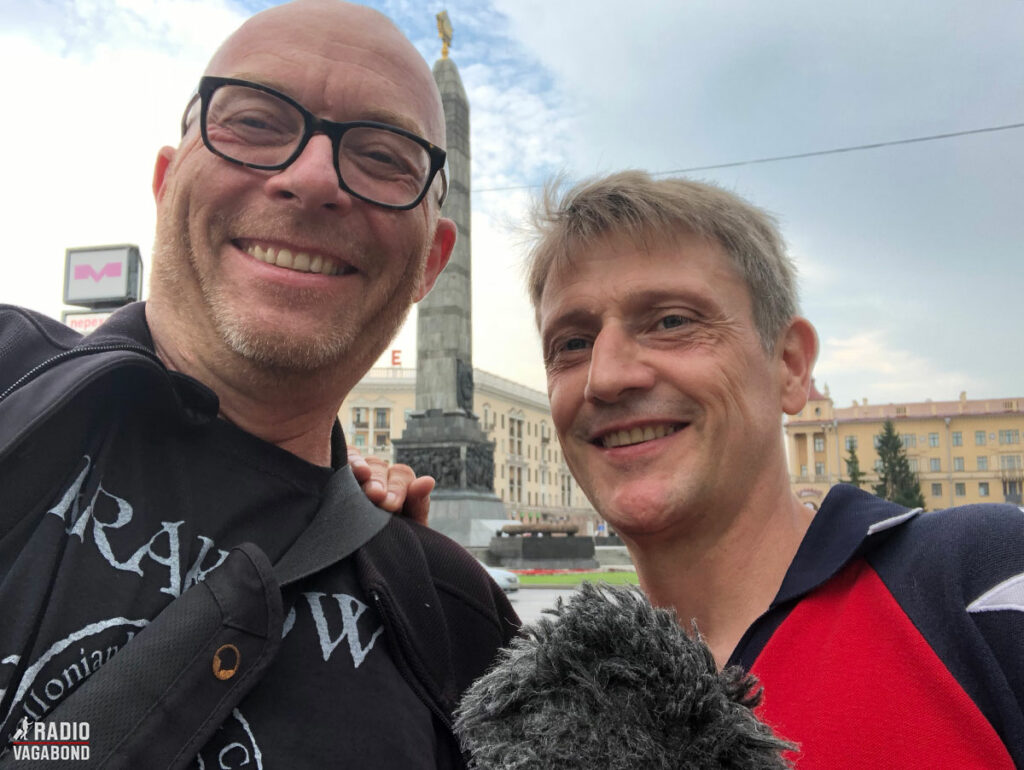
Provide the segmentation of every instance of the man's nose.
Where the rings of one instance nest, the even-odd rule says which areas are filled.
[[[594,340],[589,365],[585,396],[588,401],[595,402],[614,403],[632,391],[649,389],[655,384],[655,371],[645,359],[644,349],[628,331],[617,325],[605,326]]]
[[[348,205],[352,199],[340,186],[334,165],[332,141],[327,135],[314,135],[309,140],[299,156],[286,168],[270,176],[266,183],[268,192],[275,198],[292,201],[302,208],[312,211],[322,208],[335,209]]]

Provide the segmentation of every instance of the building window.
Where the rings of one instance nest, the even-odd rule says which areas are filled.
[[[803,477],[807,477],[808,473],[808,466],[804,464],[803,463],[800,467],[800,475]]]
[[[825,476],[825,466],[823,462],[815,462],[815,476]]]
[[[931,483],[931,495],[934,497],[942,497],[942,483]]]
[[[364,428],[368,427],[368,417],[369,411],[367,408],[359,407],[352,408],[352,422],[354,427],[360,428]]]
[[[918,458],[908,458],[908,462],[910,471],[916,474],[919,470]]]
[[[963,442],[962,431],[953,431],[952,434],[952,446],[962,446]]]
[[[876,473],[882,473],[883,465],[881,459],[876,459],[873,468]]]
[[[986,435],[985,431],[975,431],[975,446],[982,446],[986,444]]]
[[[953,467],[954,471],[959,471],[961,472],[965,470],[965,465],[963,457],[953,457]]]
[[[934,448],[939,446],[939,434],[935,432],[928,433],[929,446]]]
[[[374,412],[375,428],[384,430],[390,428],[390,409],[386,408],[376,408]]]
[[[814,437],[814,452],[823,452],[825,449],[825,441],[824,436],[820,434],[816,434]]]
[[[385,447],[389,446],[390,441],[390,437],[389,433],[383,432],[378,432],[374,434],[375,444],[376,447]]]
[[[1012,503],[1020,506],[1024,499],[1024,490],[1022,490],[1022,482],[1017,479],[1008,479],[1003,481],[1003,493],[1005,502]]]
[[[1005,470],[1016,470],[1021,469],[1021,455],[1000,455],[1000,469]]]
[[[503,413],[501,416],[501,428],[504,429],[505,427],[505,416]]]
[[[844,440],[845,446],[846,451],[856,450],[857,446],[857,436],[846,436]]]
[[[964,497],[966,494],[966,487],[965,483],[961,482],[957,482],[955,485],[955,495],[958,497]]]
[[[357,432],[354,437],[354,445],[357,447],[365,447],[366,445],[367,434],[364,432]]]
[[[978,456],[977,461],[977,470],[982,471],[988,471],[988,456]]]
[[[1016,429],[1011,430],[999,430],[999,444],[1020,444],[1020,431]]]
[[[941,471],[941,463],[940,458],[929,458],[929,470],[932,472],[937,472]]]
[[[979,497],[989,497],[989,482],[979,482]]]
[[[522,456],[523,452],[523,426],[524,420],[510,417],[508,422],[509,430],[509,453],[516,456]]]
[[[906,406],[897,406],[895,410],[896,416],[906,416]]]
[[[904,448],[916,448],[917,438],[916,434],[905,434],[901,437]]]
[[[523,487],[522,480],[522,468],[509,466],[509,502],[522,502],[522,491]]]
[[[561,503],[563,507],[571,507],[572,503],[572,477],[568,474],[561,474],[560,491]]]

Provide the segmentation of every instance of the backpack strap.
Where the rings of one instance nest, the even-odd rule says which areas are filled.
[[[336,471],[331,477],[325,489],[325,498],[313,520],[274,566],[274,572],[280,586],[285,587],[326,568],[350,555],[376,535],[391,520],[391,515],[371,503],[356,480],[350,467],[346,465]]]

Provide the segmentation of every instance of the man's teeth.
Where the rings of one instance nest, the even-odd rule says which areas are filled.
[[[325,275],[335,275],[341,272],[337,263],[330,259],[318,254],[311,254],[304,252],[293,252],[286,248],[277,249],[273,247],[264,248],[258,245],[248,245],[245,249],[247,253],[259,260],[276,266],[301,272],[321,273]]]
[[[679,425],[663,425],[639,427],[629,430],[620,430],[609,433],[600,438],[603,448],[612,448],[640,443],[673,434],[681,427]]]

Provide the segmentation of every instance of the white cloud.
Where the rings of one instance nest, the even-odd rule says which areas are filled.
[[[4,172],[7,183],[0,187],[0,210],[6,211],[4,279],[0,284],[0,301],[26,305],[56,316],[60,308],[64,252],[67,247],[126,242],[139,244],[146,264],[155,222],[150,186],[156,152],[162,144],[176,144],[179,115],[212,50],[243,18],[227,4],[178,0],[97,0],[93,1],[43,5],[41,17],[20,17],[0,37],[0,68],[9,73],[28,73],[24,78],[10,77],[5,87],[5,120],[0,123],[0,143],[8,149]]]
[[[859,399],[869,395],[872,402],[922,401],[929,397],[935,400],[954,399],[960,391],[981,388],[983,383],[971,374],[935,361],[913,352],[892,347],[885,333],[879,330],[861,332],[845,338],[831,337],[822,341],[820,358],[815,367],[815,374],[819,389],[823,389],[826,383],[830,384],[833,398],[837,406],[847,406],[854,399]]]

